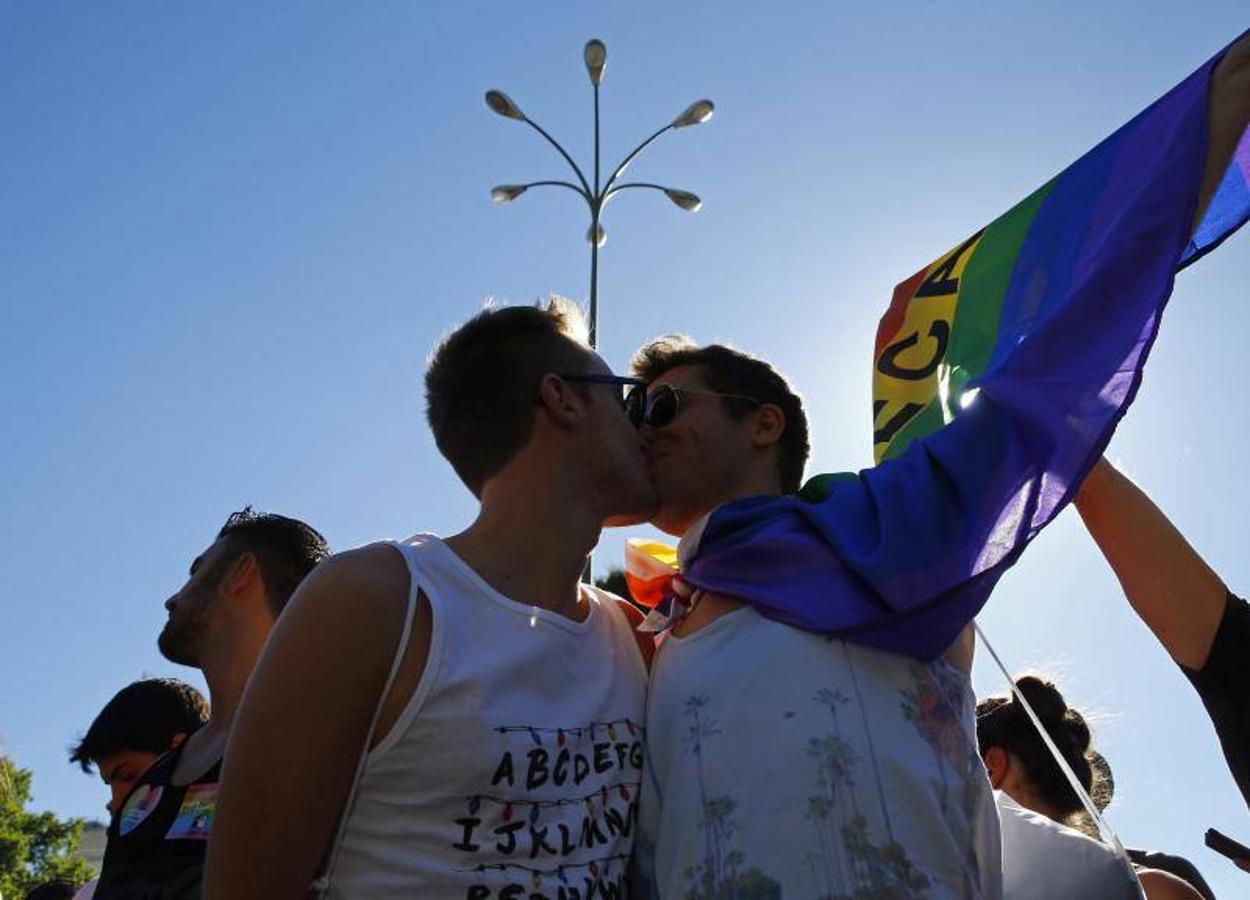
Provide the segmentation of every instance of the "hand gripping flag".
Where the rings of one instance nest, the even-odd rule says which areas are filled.
[[[874,443],[879,465],[863,472],[816,476],[794,497],[756,497],[714,509],[692,551],[683,555],[682,577],[690,586],[747,601],[766,616],[795,626],[926,659],[937,657],[985,603],[995,583],[1030,541],[1068,502],[1135,396],[1176,272],[1216,246],[1250,217],[1250,131],[1243,135],[1203,221],[1192,227],[1208,148],[1208,89],[1219,55],[1025,200],[900,285],[879,327],[874,364]]]

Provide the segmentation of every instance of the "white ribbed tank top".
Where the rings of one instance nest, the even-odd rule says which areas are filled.
[[[419,535],[396,545],[410,570],[409,617],[421,590],[432,610],[432,636],[425,672],[394,726],[369,754],[339,845],[327,895],[332,898],[452,898],[625,896],[627,863],[636,831],[638,791],[641,779],[646,672],[629,621],[612,595],[584,586],[590,614],[581,622],[516,602],[494,590],[434,535]]]

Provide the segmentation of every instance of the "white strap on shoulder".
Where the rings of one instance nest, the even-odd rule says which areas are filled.
[[[404,623],[385,685],[379,696],[357,764],[350,790],[338,820],[333,841],[328,849],[321,874],[312,882],[311,889],[314,897],[320,900],[328,895],[332,875],[337,859],[342,839],[345,833],[367,763],[371,745],[384,704],[392,689],[409,643],[415,618],[419,588],[417,563],[414,555],[398,542],[390,543],[403,557],[409,569],[410,583],[406,604]]]

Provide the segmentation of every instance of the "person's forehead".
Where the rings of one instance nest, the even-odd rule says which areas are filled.
[[[595,350],[586,350],[586,372],[589,374],[614,374],[611,368]]]
[[[106,782],[111,781],[117,772],[126,766],[135,767],[145,770],[154,762],[158,755],[149,751],[137,750],[121,750],[102,756],[95,761],[101,777]]]
[[[707,385],[701,365],[682,365],[671,368],[651,381],[650,385],[668,384],[679,388],[683,387],[705,389]]]
[[[227,538],[223,537],[218,537],[207,547],[192,560],[189,571],[193,574],[214,561],[224,552],[227,542]]]

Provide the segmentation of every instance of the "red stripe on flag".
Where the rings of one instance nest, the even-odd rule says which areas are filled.
[[[627,572],[626,579],[630,594],[636,603],[648,609],[656,607],[664,598],[671,580],[671,576],[667,575],[644,579]]]
[[[930,267],[926,266],[910,278],[897,285],[889,306],[879,323],[874,351],[874,361],[891,342],[901,327],[905,319],[907,305],[922,282]]]

